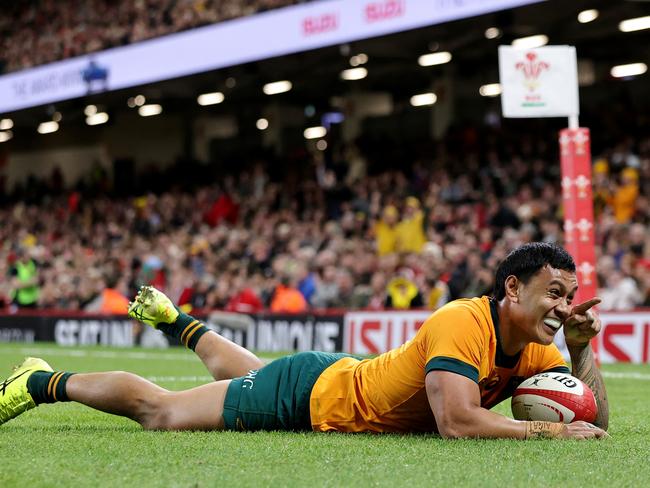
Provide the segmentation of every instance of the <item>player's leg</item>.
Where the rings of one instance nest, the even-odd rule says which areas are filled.
[[[189,315],[179,311],[163,293],[150,286],[144,286],[129,307],[129,315],[145,324],[161,330],[167,335],[177,338],[187,347],[195,351],[215,380],[229,379],[245,375],[249,370],[258,369],[263,366],[263,362],[251,352],[208,329],[203,323]]]
[[[179,392],[170,392],[134,374],[123,372],[79,374],[72,375],[67,383],[67,396],[69,400],[75,401],[101,411],[126,417],[140,423],[145,429],[160,430],[220,430],[224,428],[223,415],[223,406],[229,380],[220,381]]]
[[[212,331],[208,331],[199,340],[196,345],[195,352],[204,364],[215,380],[231,379],[237,377],[244,376],[251,370],[258,369],[264,366],[264,363],[256,356],[253,353]]]
[[[219,430],[224,428],[223,413],[224,400],[230,381],[219,381],[181,392],[170,392],[134,374],[123,372],[76,374],[65,372],[56,372],[43,360],[29,357],[10,377],[0,384],[0,425],[22,413],[43,403],[53,403],[61,401],[75,401],[101,411],[126,417],[136,421],[146,429],[169,430]]]

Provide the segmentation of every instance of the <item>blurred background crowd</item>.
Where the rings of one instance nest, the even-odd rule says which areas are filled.
[[[127,44],[255,13],[301,2],[293,0],[137,0],[128,2],[107,0],[72,0],[68,1],[42,0],[35,1],[19,0],[3,3],[3,10],[9,9],[0,18],[0,73],[13,71]]]
[[[518,130],[518,124],[506,124],[492,108],[486,109],[482,126],[463,119],[462,110],[487,108],[465,94],[449,130],[414,147],[411,141],[358,140],[347,144],[328,134],[324,150],[307,150],[304,140],[297,156],[288,150],[243,157],[237,164],[199,163],[187,156],[164,171],[154,165],[126,187],[90,160],[87,177],[67,188],[58,168],[47,179],[31,177],[14,188],[6,188],[0,155],[0,277],[0,310],[24,308],[121,312],[143,283],[156,285],[183,307],[198,309],[298,311],[339,308],[436,308],[453,299],[491,293],[495,266],[514,247],[533,240],[563,243],[560,173],[556,143],[557,127],[536,134]],[[593,182],[599,292],[604,310],[625,310],[650,305],[650,119],[639,99],[599,78],[593,89],[607,113],[583,113],[593,135]],[[0,21],[0,74],[301,2],[296,0],[70,0],[5,1]],[[437,79],[453,80],[439,91],[441,102],[453,85],[479,70],[480,45],[495,57],[497,44],[520,34],[509,13],[494,17],[494,26],[483,32],[479,19],[465,45],[449,32],[458,71],[421,71],[428,90]],[[394,96],[395,132],[407,132],[427,118],[422,116],[404,128],[399,115],[412,109],[401,97],[414,87],[403,88],[413,76],[405,74]],[[549,10],[547,23],[567,26],[586,53],[607,35],[578,29],[576,21],[554,22]],[[327,73],[320,67],[298,56],[295,71],[315,73],[303,86],[303,91]],[[389,70],[380,73],[365,89],[388,94]],[[380,43],[384,64],[408,58]],[[352,53],[350,45],[343,45],[333,66]],[[313,103],[304,93],[296,95],[295,106]],[[333,88],[323,98],[360,90]],[[257,66],[247,66],[257,82],[264,78]],[[23,142],[16,152],[33,150],[31,142]],[[430,52],[443,47],[436,41],[428,44]],[[445,40],[444,28],[431,38]],[[79,143],[74,135],[59,144]],[[358,56],[351,56],[349,65],[358,66]],[[61,114],[49,105],[47,115]],[[332,111],[329,101],[319,111]],[[262,112],[259,102],[250,113]],[[3,131],[6,142],[14,135]]]
[[[117,196],[108,179],[100,174],[70,190],[63,189],[56,170],[48,181],[30,180],[27,185],[5,192],[7,201],[0,208],[0,274],[9,277],[0,289],[0,305],[76,310],[121,310],[142,284],[154,284],[185,307],[251,312],[263,310],[290,311],[330,308],[436,308],[453,299],[491,293],[494,267],[514,247],[533,240],[561,243],[563,234],[559,166],[543,139],[519,138],[519,144],[501,145],[506,138],[480,137],[500,144],[474,145],[475,134],[465,129],[458,135],[463,152],[449,152],[449,144],[434,146],[424,152],[434,155],[394,167],[379,162],[377,152],[361,150],[356,144],[342,147],[326,160],[320,152],[304,155],[304,163],[280,177],[269,170],[271,161],[250,161],[229,175],[206,173],[206,168],[180,162],[166,172],[139,175],[143,190],[134,196]],[[628,139],[600,152],[593,165],[598,275],[602,309],[625,310],[650,305],[650,138]]]

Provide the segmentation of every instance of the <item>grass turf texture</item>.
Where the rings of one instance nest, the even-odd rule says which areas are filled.
[[[478,440],[445,441],[434,435],[363,435],[268,432],[252,433],[214,432],[146,432],[129,420],[97,412],[78,404],[43,405],[0,427],[0,487],[83,486],[238,486],[436,486],[644,486],[650,478],[648,437],[650,432],[647,403],[650,396],[650,366],[612,365],[604,367],[610,402],[610,439],[601,442]],[[209,381],[206,370],[191,352],[181,349],[157,351],[139,349],[59,348],[53,345],[15,345],[0,344],[0,376],[7,377],[11,367],[28,355],[42,356],[57,370],[85,372],[115,370],[133,371],[171,390],[185,389]],[[509,415],[509,401],[497,407],[497,411]]]

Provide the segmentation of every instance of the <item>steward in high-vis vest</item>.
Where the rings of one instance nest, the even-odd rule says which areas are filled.
[[[104,314],[121,315],[126,313],[129,305],[129,301],[118,289],[119,278],[117,274],[108,272],[105,276],[105,286],[101,293],[93,300],[84,307],[84,311]]]
[[[21,252],[18,259],[12,267],[10,272],[13,278],[12,283],[12,287],[11,298],[13,303],[20,307],[36,307],[38,300],[40,291],[38,281],[38,272],[36,264],[29,256]]]

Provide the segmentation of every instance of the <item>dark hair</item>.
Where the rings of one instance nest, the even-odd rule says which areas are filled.
[[[564,249],[558,245],[541,242],[532,242],[519,247],[510,252],[497,268],[496,273],[493,295],[495,299],[500,300],[505,297],[505,282],[508,276],[514,275],[525,284],[542,268],[547,264],[554,268],[574,272],[576,271],[575,262],[569,253]]]
[[[118,273],[113,271],[114,272],[107,272],[104,277],[105,281],[106,287],[112,289],[117,287],[118,283],[119,283],[120,277]]]

